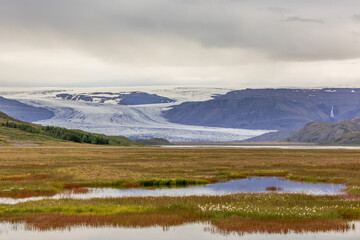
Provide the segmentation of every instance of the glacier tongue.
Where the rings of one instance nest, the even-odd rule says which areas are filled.
[[[8,93],[6,97],[15,99],[31,105],[44,107],[51,110],[56,114],[52,118],[35,122],[44,125],[50,125],[82,130],[109,135],[122,135],[133,139],[140,138],[152,138],[156,137],[165,138],[171,141],[178,142],[206,142],[229,141],[239,141],[269,132],[268,130],[252,130],[228,128],[211,127],[177,124],[168,122],[162,115],[162,109],[170,107],[197,95],[202,99],[215,95],[224,93],[225,89],[213,89],[209,88],[203,89],[197,88],[193,89],[175,88],[168,91],[167,93],[166,89],[156,90],[147,90],[151,93],[156,93],[163,96],[177,96],[178,103],[169,103],[138,105],[124,106],[120,105],[108,104],[91,103],[57,99],[53,95],[57,93],[44,94],[28,93],[14,94]]]

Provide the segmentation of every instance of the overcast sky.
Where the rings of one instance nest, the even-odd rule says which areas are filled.
[[[55,86],[60,87],[85,86],[194,85],[200,86],[249,87],[324,87],[347,86],[360,87],[360,0],[182,0],[4,0],[0,0],[0,86],[5,87],[13,86],[24,87]]]

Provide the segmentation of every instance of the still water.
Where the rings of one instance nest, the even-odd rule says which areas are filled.
[[[46,199],[61,199],[65,198],[80,199],[107,198],[138,197],[181,196],[218,196],[239,193],[263,193],[275,191],[279,193],[299,193],[313,195],[333,195],[342,194],[342,191],[346,189],[346,185],[328,184],[320,184],[296,182],[276,177],[253,177],[243,179],[204,185],[205,186],[195,186],[184,188],[169,188],[147,189],[142,188],[128,189],[98,188],[89,188],[86,193],[78,193],[70,191],[61,193],[51,197],[33,197],[20,199],[4,198],[0,198],[0,204],[16,204],[22,202]]]
[[[51,230],[41,231],[27,227],[23,224],[0,223],[0,239],[13,240],[18,240],[22,239],[31,240],[58,240],[63,239],[82,240],[86,239],[91,240],[105,239],[110,240],[126,239],[147,240],[152,239],[161,240],[166,239],[179,240],[183,239],[210,240],[226,240],[240,239],[249,240],[306,240],[310,239],[323,240],[360,240],[360,222],[350,223],[355,227],[345,231],[312,232],[298,233],[290,232],[286,234],[269,234],[265,233],[245,234],[232,233],[224,235],[212,229],[211,225],[204,223],[189,224],[167,228],[158,227],[136,228],[108,227],[101,227],[97,228],[87,227],[72,227],[65,230]]]
[[[334,146],[312,145],[234,145],[214,145],[208,144],[206,145],[163,145],[160,147],[165,148],[228,148],[249,149],[292,149],[297,150],[295,149],[302,150],[334,150],[338,149],[345,150],[360,150],[360,146],[338,146],[334,145]]]

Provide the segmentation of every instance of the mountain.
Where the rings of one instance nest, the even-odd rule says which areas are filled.
[[[297,133],[300,129],[283,129],[273,132],[266,133],[259,136],[258,136],[244,140],[242,141],[245,142],[283,142],[287,141],[287,138]]]
[[[23,117],[33,115],[41,119],[32,121],[39,124],[83,130],[89,132],[110,135],[121,135],[133,139],[165,138],[172,142],[229,142],[246,140],[259,141],[280,140],[294,134],[286,129],[302,129],[308,122],[317,121],[333,123],[360,116],[360,89],[351,88],[303,89],[254,89],[236,90],[217,88],[137,87],[139,88],[106,88],[47,90],[28,90],[9,92],[1,92],[2,95],[26,106],[33,107],[31,111],[24,112]],[[43,110],[54,113],[51,117],[36,113]],[[7,108],[21,114],[22,109],[16,106]],[[265,133],[270,133],[256,139],[250,139]],[[270,130],[285,130],[276,133]]]
[[[338,122],[346,119],[352,119],[360,115],[360,89],[340,88],[334,88],[332,89],[251,89],[232,91],[226,94],[207,101],[199,102],[185,102],[179,105],[174,106],[170,109],[164,112],[164,116],[171,122],[183,124],[219,127],[225,127],[249,129],[267,129],[275,130],[282,129],[301,128],[307,123],[311,121]]]
[[[11,144],[20,145],[29,144],[29,142],[38,144],[62,142],[67,142],[84,143],[102,145],[120,146],[139,145],[123,136],[109,136],[98,134],[94,134],[79,130],[73,130],[64,128],[49,126],[43,126],[30,123],[13,118],[2,112],[0,112],[0,145],[13,145]]]
[[[1,111],[17,119],[24,121],[32,122],[50,118],[54,116],[53,112],[47,109],[39,107],[35,107],[27,104],[22,103],[16,100],[13,100],[2,97],[0,97],[0,111]]]
[[[354,132],[346,133],[340,136],[333,141],[334,144],[340,144],[340,145],[344,144],[359,145],[360,143],[360,131],[358,131]]]
[[[62,127],[73,129],[80,129],[89,132],[116,136],[119,135],[125,136],[131,139],[140,139],[163,138],[173,142],[224,142],[239,141],[268,132],[267,130],[253,130],[230,128],[224,128],[171,123],[164,116],[162,112],[183,102],[194,101],[204,101],[220,97],[230,91],[230,89],[219,88],[193,87],[188,88],[184,87],[148,87],[126,88],[117,87],[119,88],[97,88],[50,90],[32,89],[18,90],[11,92],[1,92],[2,96],[20,101],[25,104],[43,108],[51,110],[55,115],[51,118],[39,120],[34,122],[38,124]],[[151,99],[140,98],[144,102],[140,102],[130,96],[145,96],[139,93],[146,93]],[[157,98],[158,103],[153,102],[154,98]]]
[[[336,143],[349,144],[360,143],[360,118],[356,118],[352,120],[346,120],[336,123],[314,122],[309,123],[297,133],[286,140],[292,142],[322,143]]]
[[[160,138],[154,138],[152,139],[139,139],[133,140],[136,142],[142,145],[174,145],[166,139]]]

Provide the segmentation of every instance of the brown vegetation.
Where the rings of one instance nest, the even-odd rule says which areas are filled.
[[[267,192],[268,191],[280,191],[283,189],[280,187],[273,186],[269,186],[265,188]]]
[[[354,150],[292,150],[270,149],[202,149],[122,148],[49,148],[35,149],[5,148],[0,150],[0,197],[50,196],[62,191],[74,190],[81,193],[87,191],[84,187],[119,187],[139,187],[142,180],[148,180],[155,182],[159,180],[174,179],[204,180],[214,182],[250,176],[280,176],[297,181],[339,183],[346,184],[349,195],[329,197],[268,193],[269,194],[243,194],[212,197],[170,197],[76,200],[48,200],[18,204],[10,207],[0,204],[0,220],[23,221],[39,229],[63,228],[80,225],[93,226],[121,226],[134,227],[161,226],[165,227],[199,221],[212,223],[215,230],[224,233],[228,232],[249,233],[257,231],[269,232],[347,230],[349,227],[344,220],[360,219],[359,199],[360,189],[360,151]],[[273,186],[269,186],[268,191],[279,190]]]
[[[0,189],[0,196],[15,196],[13,192],[20,191],[22,196],[33,192],[35,196],[42,192],[47,195],[56,193],[63,189],[70,189],[78,187],[97,186],[118,187],[114,182],[123,181],[122,187],[138,187],[141,180],[156,179],[176,179],[205,180],[211,183],[236,178],[241,178],[249,176],[276,176],[288,178],[297,181],[338,183],[347,184],[349,193],[360,194],[360,151],[356,150],[291,150],[269,149],[187,149],[137,148],[48,148],[38,149],[34,148],[24,149],[0,149],[0,178],[2,182]]]
[[[348,231],[353,228],[353,224],[340,220],[307,220],[297,219],[275,220],[259,220],[239,218],[217,219],[210,220],[202,219],[196,219],[192,216],[184,212],[177,211],[172,214],[146,214],[142,215],[128,214],[107,216],[81,215],[47,214],[31,216],[6,218],[6,221],[13,223],[26,223],[27,229],[34,229],[44,231],[60,229],[68,229],[72,227],[82,226],[91,227],[117,227],[140,228],[159,226],[166,229],[170,227],[177,226],[188,223],[200,222],[209,223],[210,227],[205,230],[226,235],[232,233],[236,233],[240,235],[256,233],[270,233],[268,234],[294,232],[298,233],[311,232],[315,232],[338,231],[343,232]]]
[[[44,179],[48,178],[48,176],[44,174],[34,174],[36,175],[32,175],[16,176],[12,176],[3,178],[2,181],[17,182],[34,181],[44,180]]]
[[[258,220],[250,219],[228,218],[230,219],[213,220],[212,223],[214,227],[210,229],[211,231],[224,234],[227,234],[235,232],[241,235],[245,234],[258,233],[285,234],[291,232],[299,233],[310,232],[342,231],[341,232],[350,230],[353,226],[347,222],[340,220],[309,220],[297,219],[275,220]]]

